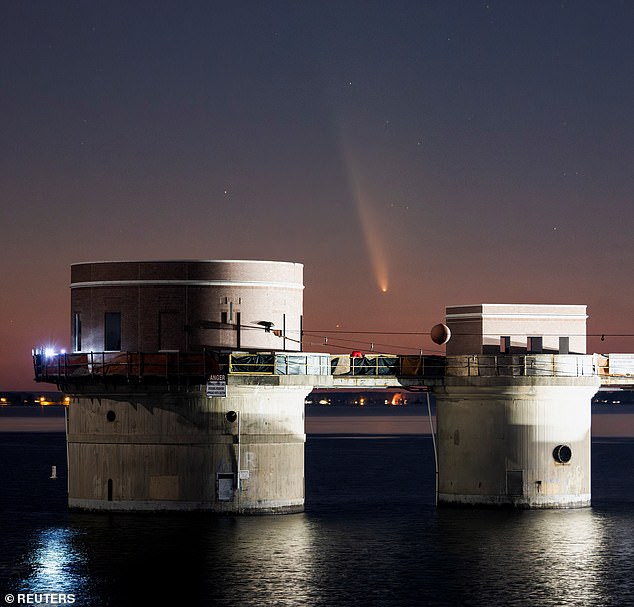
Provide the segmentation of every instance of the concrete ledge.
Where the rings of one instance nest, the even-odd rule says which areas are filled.
[[[200,435],[158,435],[126,434],[117,435],[111,434],[74,434],[68,438],[68,444],[95,444],[150,445],[174,445],[180,447],[206,447],[216,444],[237,444],[235,436],[231,435],[215,435],[210,432],[208,440],[200,441]],[[241,435],[240,443],[244,445],[251,444],[301,444],[306,442],[306,434],[245,434]]]
[[[601,382],[598,376],[553,377],[543,376],[466,376],[462,377],[448,376],[436,391],[442,392],[444,388],[476,388],[479,394],[485,388],[494,388],[497,392],[498,388],[510,387],[514,390],[523,388],[542,387],[590,387],[598,391]]]
[[[69,498],[68,505],[70,510],[94,512],[142,512],[146,513],[159,512],[207,512],[219,514],[240,514],[255,515],[300,513],[304,511],[304,502],[279,501],[264,502],[260,505],[248,505],[236,508],[233,502],[194,502],[158,500],[154,501],[113,501]]]
[[[332,381],[331,376],[317,375],[250,375],[231,374],[227,376],[227,386],[267,386],[282,387],[286,386],[295,387],[306,387],[311,388],[325,386],[332,386]],[[202,391],[204,392],[204,386]]]
[[[463,507],[468,506],[476,508],[504,508],[527,509],[558,509],[583,508],[591,506],[591,494],[559,495],[529,496],[505,496],[461,495],[438,493],[438,506],[449,507]]]

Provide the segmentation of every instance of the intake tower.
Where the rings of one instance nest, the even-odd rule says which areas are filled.
[[[511,506],[523,508],[556,508],[589,506],[591,502],[591,399],[601,385],[596,355],[586,355],[586,307],[575,305],[515,305],[482,304],[447,307],[446,324],[451,333],[442,385],[435,388],[437,403],[438,460],[438,504],[450,505]]]
[[[41,353],[36,360],[36,374],[54,375],[60,388],[72,398],[67,423],[69,507],[88,510],[201,510],[248,513],[302,511],[304,504],[304,400],[321,374],[329,373],[320,356],[301,353],[303,290],[303,265],[296,263],[260,261],[127,261],[78,263],[71,266],[71,352],[57,359],[62,368],[51,371]],[[282,371],[275,376],[258,373],[273,361]]]

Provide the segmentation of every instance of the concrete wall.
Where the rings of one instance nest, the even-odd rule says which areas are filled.
[[[591,412],[590,401],[600,385],[597,377],[562,378],[558,377],[446,377],[444,386],[434,390],[437,401],[438,489],[438,504],[508,506],[535,508],[582,507],[591,504]],[[560,444],[569,447],[572,453],[570,461],[562,464],[555,459],[553,452]]]
[[[304,504],[304,399],[313,386],[293,385],[289,379],[289,385],[228,385],[228,397],[207,397],[202,388],[178,393],[140,391],[135,393],[120,388],[101,393],[75,395],[69,409],[68,436],[69,471],[69,504],[71,508],[94,510],[199,510],[240,513],[280,513],[302,511]],[[238,419],[230,422],[226,416],[229,411],[237,411]],[[230,491],[219,495],[219,483]],[[243,470],[244,478],[238,483],[238,470]]]
[[[560,353],[560,337],[568,337],[570,354],[586,354],[586,305],[490,304],[479,304],[466,306],[447,306],[446,311],[446,323],[451,331],[451,338],[446,347],[447,355],[472,354],[492,354],[500,352],[500,336],[511,336],[511,354],[526,353],[528,337],[542,337],[542,352]]]
[[[301,331],[303,307],[303,265],[297,263],[258,261],[127,261],[123,262],[93,262],[73,264],[71,268],[71,350],[75,352],[105,351],[104,330],[106,313],[121,313],[121,351],[198,350],[204,347],[238,349],[301,350]],[[273,322],[273,329],[282,333],[266,332],[260,321]],[[78,340],[77,314],[81,325]]]

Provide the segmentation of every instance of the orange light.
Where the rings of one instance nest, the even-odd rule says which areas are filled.
[[[391,403],[391,405],[396,406],[401,405],[403,402],[402,394],[400,393],[395,393],[392,398]]]

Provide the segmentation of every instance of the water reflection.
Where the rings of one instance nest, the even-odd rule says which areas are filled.
[[[314,552],[314,527],[303,513],[273,518],[265,517],[221,521],[207,532],[207,571],[211,572],[216,581],[207,585],[207,595],[214,595],[214,603],[232,605],[284,605],[315,604],[320,590],[315,579],[316,570],[312,556]]]
[[[446,511],[438,512],[443,546],[456,557],[455,548],[470,546],[474,552],[459,557],[464,566],[456,582],[460,592],[465,597],[476,593],[480,600],[488,598],[498,604],[581,605],[608,605],[615,598],[614,589],[610,588],[615,573],[610,560],[617,550],[613,544],[621,534],[609,528],[605,518],[593,508],[575,510],[507,512],[474,511],[470,512]]]
[[[0,553],[0,583],[9,592],[74,593],[80,606],[175,605],[252,606],[285,605],[390,607],[472,605],[604,606],[634,604],[634,524],[631,474],[634,456],[634,442],[602,443],[593,445],[593,495],[599,498],[598,506],[581,510],[512,511],[436,509],[434,501],[433,451],[429,437],[357,439],[321,437],[307,441],[307,510],[304,514],[255,517],[221,517],[204,514],[95,514],[66,512],[64,484],[51,485],[46,468],[41,482],[24,474],[23,450],[10,462],[17,472],[13,492],[0,494],[0,527],[3,531],[3,549]]]
[[[201,514],[156,515],[94,514],[74,513],[69,517],[73,531],[52,529],[42,534],[42,541],[34,548],[30,559],[34,570],[24,583],[25,592],[67,592],[76,594],[79,604],[102,605],[159,605],[170,604],[207,605],[282,605],[313,604],[319,593],[314,577],[315,571],[311,557],[314,552],[314,527],[303,514],[259,517],[223,517]]]
[[[32,550],[25,556],[25,564],[31,573],[20,582],[20,591],[27,593],[81,593],[86,582],[80,565],[83,559],[82,555],[75,541],[77,535],[77,531],[64,527],[51,527],[37,532],[32,539]]]
[[[22,579],[19,591],[35,593],[74,593],[80,604],[102,605],[177,604],[200,605],[357,605],[496,605],[585,606],[629,604],[634,598],[630,569],[634,556],[634,522],[628,509],[621,514],[593,509],[546,511],[435,510],[405,508],[388,517],[384,511],[350,510],[326,515],[311,513],[271,517],[72,515],[68,527],[53,527],[37,532],[28,559],[31,572]]]

